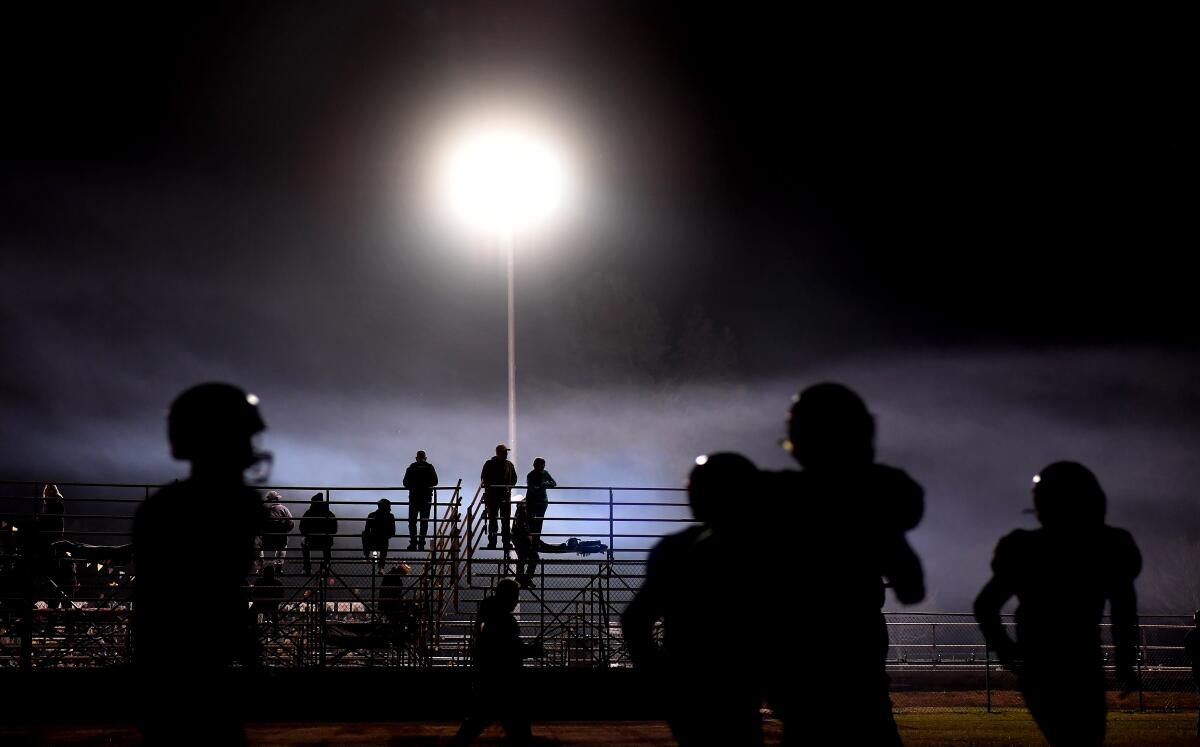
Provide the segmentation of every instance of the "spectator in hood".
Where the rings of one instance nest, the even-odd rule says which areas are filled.
[[[391,511],[391,501],[385,498],[379,500],[377,510],[370,513],[366,519],[362,535],[363,555],[371,560],[373,552],[377,552],[378,568],[381,574],[386,563],[390,539],[396,535],[396,520]]]
[[[331,561],[331,550],[334,537],[337,532],[337,519],[330,509],[322,493],[318,492],[312,496],[309,507],[305,512],[300,522],[300,532],[303,538],[301,545],[305,575],[312,574],[311,561],[311,551],[319,551],[323,553],[322,566],[327,569]]]
[[[267,513],[266,527],[260,539],[259,566],[276,566],[277,573],[282,572],[284,566],[288,541],[288,534],[294,529],[294,522],[290,510],[281,500],[281,494],[276,491],[269,491],[265,497],[265,506]]]

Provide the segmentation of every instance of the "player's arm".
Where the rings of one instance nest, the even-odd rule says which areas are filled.
[[[903,534],[897,534],[890,541],[891,546],[887,550],[885,561],[885,575],[897,600],[906,605],[917,604],[925,598],[924,576],[921,561]]]
[[[974,605],[974,613],[988,648],[995,652],[1000,662],[1009,669],[1015,669],[1018,664],[1019,654],[1017,645],[1008,634],[1002,622],[1001,611],[1004,605],[1017,593],[1009,568],[1012,551],[1010,536],[1002,539],[997,546],[992,563],[993,575],[976,598]]]
[[[652,668],[657,664],[660,652],[654,637],[654,627],[663,614],[658,565],[655,557],[656,553],[652,551],[647,561],[646,578],[621,617],[622,632],[630,658],[635,667]]]
[[[1134,580],[1140,571],[1142,562],[1140,552],[1129,533],[1122,532],[1119,551],[1115,554],[1120,560],[1109,592],[1109,596],[1116,676],[1122,691],[1127,693],[1137,689],[1137,675],[1136,668],[1139,620],[1137,610],[1137,601]]]

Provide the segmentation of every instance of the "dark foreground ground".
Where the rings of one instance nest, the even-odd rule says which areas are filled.
[[[241,683],[246,690],[237,701],[256,705],[246,716],[251,744],[314,747],[344,745],[449,745],[471,684],[466,672],[447,670],[380,670],[286,671],[262,673]],[[138,684],[126,671],[114,670],[49,670],[30,673],[0,672],[0,745],[136,745],[141,743],[133,726]],[[673,745],[658,708],[661,692],[631,670],[590,670],[530,670],[524,685],[537,694],[533,728],[542,745]],[[902,734],[907,747],[986,747],[1044,745],[1017,692],[994,691],[991,699],[998,713],[986,713],[987,694],[977,690],[933,689],[934,683],[924,683],[924,689],[892,693]],[[1147,713],[1137,713],[1138,699],[1111,697],[1108,745],[1200,746],[1195,734],[1196,704],[1173,692],[1146,692],[1144,702]],[[768,745],[779,743],[779,723],[767,720]],[[814,704],[811,714],[813,730],[831,726],[821,722],[821,704]],[[479,744],[502,744],[499,727],[486,733]],[[62,694],[70,694],[70,708],[63,709]],[[261,709],[264,702],[270,703],[269,714]]]
[[[308,747],[382,745],[392,747],[449,745],[457,724],[446,722],[253,724],[248,730],[251,744]],[[1027,712],[1009,711],[997,714],[969,712],[907,713],[897,715],[907,747],[959,746],[963,747],[1044,746]],[[574,721],[535,723],[538,744],[546,745],[614,747],[628,745],[664,746],[674,744],[663,722],[633,721],[592,722]],[[1147,746],[1173,747],[1200,743],[1195,736],[1195,715],[1191,713],[1151,714],[1111,713],[1108,744],[1118,747]],[[0,745],[134,746],[140,743],[136,730],[124,725],[76,725],[72,726],[0,727]],[[502,732],[495,726],[477,742],[482,745],[502,745]],[[768,744],[779,744],[778,723],[767,722]]]

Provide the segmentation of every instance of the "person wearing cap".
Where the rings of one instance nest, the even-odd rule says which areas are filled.
[[[409,542],[407,550],[423,550],[425,547],[429,524],[429,519],[434,488],[439,482],[436,470],[432,464],[428,462],[426,452],[420,449],[415,456],[415,460],[406,470],[403,480],[403,486],[409,489],[408,525]],[[418,532],[418,518],[420,523]]]
[[[377,552],[378,568],[379,573],[384,573],[383,568],[387,560],[390,539],[396,535],[396,520],[391,511],[391,501],[385,498],[379,500],[377,504],[378,508],[367,516],[362,535],[363,555],[371,559],[371,553]]]
[[[506,553],[511,547],[510,535],[511,495],[511,488],[516,484],[517,478],[515,467],[507,457],[509,450],[505,444],[498,444],[495,450],[495,455],[485,462],[481,471],[481,482],[484,489],[485,512],[487,517],[488,549],[496,549],[497,523]]]
[[[281,574],[285,565],[288,537],[295,525],[290,509],[281,501],[282,495],[278,492],[273,490],[268,492],[265,498],[265,507],[267,511],[267,525],[260,539],[261,548],[257,562],[261,570],[262,566],[276,566],[276,574]]]
[[[993,574],[976,599],[973,611],[989,648],[995,652],[1000,663],[1014,673],[1031,714],[1050,745],[1101,746],[1106,733],[1106,689],[1100,626],[1106,602],[1110,608],[1115,674],[1119,686],[1125,695],[1137,688],[1136,666],[1138,623],[1135,580],[1141,569],[1141,554],[1130,532],[1105,524],[1107,498],[1094,474],[1080,463],[1066,461],[1049,464],[1033,480],[1034,513],[1042,527],[1034,530],[1017,529],[1000,539],[992,559]],[[1017,599],[1015,642],[1008,634],[1000,615],[1003,607],[1014,595]]]

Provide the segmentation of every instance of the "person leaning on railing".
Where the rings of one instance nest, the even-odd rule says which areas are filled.
[[[533,460],[533,468],[527,475],[526,484],[528,488],[525,503],[528,507],[529,527],[533,534],[540,536],[542,529],[543,519],[546,513],[548,505],[547,489],[556,487],[557,483],[551,475],[545,468],[547,462],[542,456]]]

